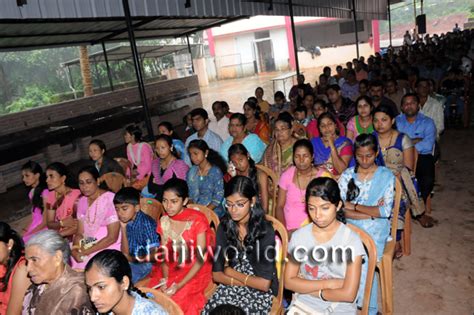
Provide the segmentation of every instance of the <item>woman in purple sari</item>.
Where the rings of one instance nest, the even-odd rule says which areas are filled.
[[[314,164],[318,166],[323,165],[334,175],[338,176],[348,167],[353,155],[352,142],[348,138],[338,135],[337,128],[337,121],[331,113],[322,113],[318,119],[318,126],[320,133],[320,137],[316,137],[311,140],[314,150]]]

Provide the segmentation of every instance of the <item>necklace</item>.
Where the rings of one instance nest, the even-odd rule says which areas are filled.
[[[208,170],[208,166],[207,164],[204,168],[203,172],[199,166],[198,167],[198,172],[199,180],[202,181],[205,179],[203,178],[207,175],[209,168]]]
[[[91,208],[90,206],[88,207],[87,216],[87,223],[90,225],[94,225],[96,221],[97,214],[98,208],[98,200],[100,196],[100,193],[99,195],[96,199],[92,201],[92,204],[95,204],[94,211],[94,216],[92,222],[90,219],[91,210],[89,209]]]
[[[379,144],[381,148],[382,152],[385,152],[388,148],[392,142],[394,132],[392,129],[391,132],[390,136],[389,141],[386,146],[383,146],[380,140]]]
[[[305,203],[305,197],[306,187],[302,188],[302,186],[299,180],[299,173],[297,169],[296,171],[296,177],[297,185],[300,191],[300,199],[302,203]],[[313,167],[311,167],[310,178],[312,177],[313,169]]]

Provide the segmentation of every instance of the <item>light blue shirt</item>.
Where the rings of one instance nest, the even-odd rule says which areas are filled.
[[[188,166],[192,166],[192,163],[189,157],[188,148],[190,142],[194,140],[200,139],[205,141],[209,147],[210,148],[219,153],[223,142],[221,138],[215,133],[209,129],[205,133],[203,138],[199,138],[198,136],[198,132],[193,133],[192,135],[188,137],[185,143],[185,156],[184,160]]]
[[[430,118],[426,116],[421,113],[418,113],[416,118],[413,123],[409,123],[406,118],[405,114],[401,114],[396,117],[396,123],[398,131],[404,133],[411,139],[415,139],[419,138],[423,139],[414,145],[419,154],[433,154],[434,146],[437,134],[436,127],[434,121]]]
[[[242,143],[245,147],[249,153],[251,157],[256,163],[260,162],[266,149],[266,145],[256,134],[250,133],[243,139]],[[233,138],[231,135],[226,141],[222,144],[220,153],[227,163],[228,161],[228,149],[232,146]]]
[[[132,290],[131,294],[135,299],[135,301],[133,309],[131,315],[147,315],[151,314],[158,315],[168,315],[169,313],[168,312],[164,310],[164,308],[152,300],[153,296],[150,296],[150,299],[145,298],[141,296],[137,293],[133,291]],[[108,315],[113,314],[113,312],[109,312]],[[149,295],[148,293],[147,296]]]

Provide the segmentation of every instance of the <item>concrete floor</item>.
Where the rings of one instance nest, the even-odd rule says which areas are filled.
[[[441,141],[442,159],[439,164],[436,192],[433,199],[433,216],[439,221],[438,225],[430,229],[425,229],[414,223],[412,238],[412,254],[394,262],[394,299],[395,314],[474,314],[474,277],[473,273],[474,249],[474,166],[473,162],[474,152],[474,129],[463,130],[451,129],[447,130]],[[270,73],[256,77],[215,82],[208,87],[202,89],[202,96],[204,107],[209,110],[213,100],[226,100],[230,105],[232,111],[240,111],[244,100],[253,94],[255,87],[262,86],[266,92],[266,99],[270,101],[273,93],[270,79],[279,73]],[[0,219],[9,221],[19,232],[28,224],[29,216],[22,218],[20,209],[26,210],[26,190],[18,187],[6,194],[0,195],[0,202],[3,206],[0,212]],[[320,70],[308,72],[308,78],[316,77]],[[17,213],[16,219],[11,213]]]

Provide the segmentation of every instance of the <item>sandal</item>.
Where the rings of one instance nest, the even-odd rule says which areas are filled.
[[[433,227],[435,222],[433,218],[425,214],[424,214],[420,216],[415,220],[424,228],[431,228]]]
[[[398,259],[397,260],[401,258],[402,256],[403,258],[403,250],[401,244],[401,242],[399,241],[397,241],[395,247],[394,255],[394,259]]]

